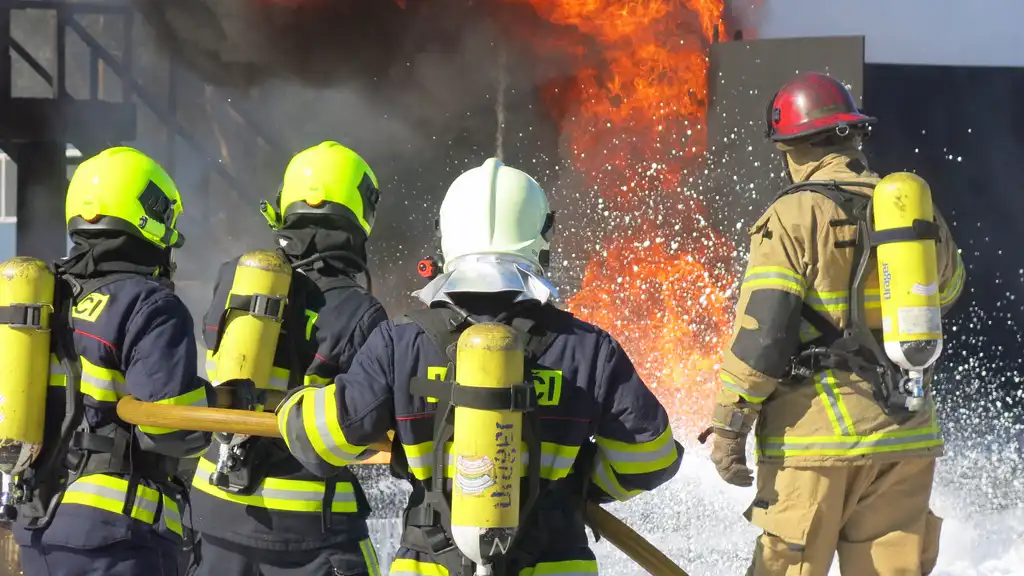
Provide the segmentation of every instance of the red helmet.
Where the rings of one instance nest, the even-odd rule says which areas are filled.
[[[870,125],[877,119],[860,113],[852,95],[842,83],[825,74],[809,72],[798,75],[783,86],[768,103],[766,111],[766,137],[775,142],[783,142],[835,130],[843,136],[852,127]]]

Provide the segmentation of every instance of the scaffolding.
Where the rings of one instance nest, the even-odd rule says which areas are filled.
[[[127,0],[0,0],[0,52],[8,56],[0,59],[0,149],[4,150],[0,170],[8,170],[10,160],[16,164],[15,195],[16,215],[12,209],[7,187],[10,176],[4,172],[0,217],[17,227],[17,252],[49,261],[65,255],[66,239],[60,232],[64,226],[62,205],[67,183],[66,167],[109,147],[137,139],[139,113],[144,110],[156,117],[166,136],[166,154],[161,161],[170,173],[174,174],[176,142],[180,142],[204,161],[207,172],[215,174],[240,196],[245,197],[256,187],[244,177],[232,173],[199,137],[184,127],[178,118],[179,76],[176,63],[165,58],[161,64],[166,67],[166,93],[162,98],[134,75],[136,55],[136,20],[141,17]],[[56,26],[52,49],[54,63],[51,70],[41,62],[47,60],[18,41],[12,33],[12,17],[19,11],[48,11]],[[14,58],[18,58],[49,87],[47,97],[18,96],[12,71]],[[82,22],[91,15],[119,20],[120,54],[110,49]],[[276,143],[246,112],[223,97],[220,102],[252,136],[276,153]],[[69,58],[69,43],[72,39],[84,46],[89,56],[85,74]],[[69,71],[87,80],[86,97],[73,97],[68,89]],[[103,94],[104,74],[113,74],[120,84],[120,95]]]

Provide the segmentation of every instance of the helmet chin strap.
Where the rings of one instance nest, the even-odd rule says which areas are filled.
[[[795,184],[793,177],[789,164],[788,159],[788,154],[784,151],[779,151],[778,153],[781,157],[781,162],[784,169],[784,172],[789,183],[790,184]]]

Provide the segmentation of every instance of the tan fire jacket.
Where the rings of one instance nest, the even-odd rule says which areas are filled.
[[[829,198],[810,191],[788,195],[775,202],[750,230],[751,240],[749,259],[738,302],[734,334],[725,355],[717,404],[757,411],[756,448],[759,463],[783,462],[787,465],[831,465],[942,454],[943,442],[932,404],[901,426],[888,417],[874,400],[870,384],[849,373],[830,370],[819,373],[811,380],[796,383],[779,381],[799,347],[820,334],[799,314],[804,302],[843,329],[847,323],[854,248],[841,246],[855,238],[855,227],[841,224],[844,214]],[[868,170],[861,152],[831,153],[815,163],[801,166],[796,181],[827,180],[877,182],[880,176]],[[941,230],[937,248],[942,308],[944,313],[962,293],[965,277],[964,266],[944,220],[935,212]],[[868,321],[872,328],[880,329],[881,321],[876,266],[872,259],[865,297]],[[857,187],[856,192],[869,193],[870,189]]]

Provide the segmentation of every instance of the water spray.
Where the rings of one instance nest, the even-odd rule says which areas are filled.
[[[496,133],[496,156],[500,161],[504,161],[503,146],[504,142],[504,130],[506,118],[505,99],[505,94],[509,81],[509,77],[506,52],[503,46],[499,42],[498,49],[498,86],[497,97],[495,107],[497,124]]]

